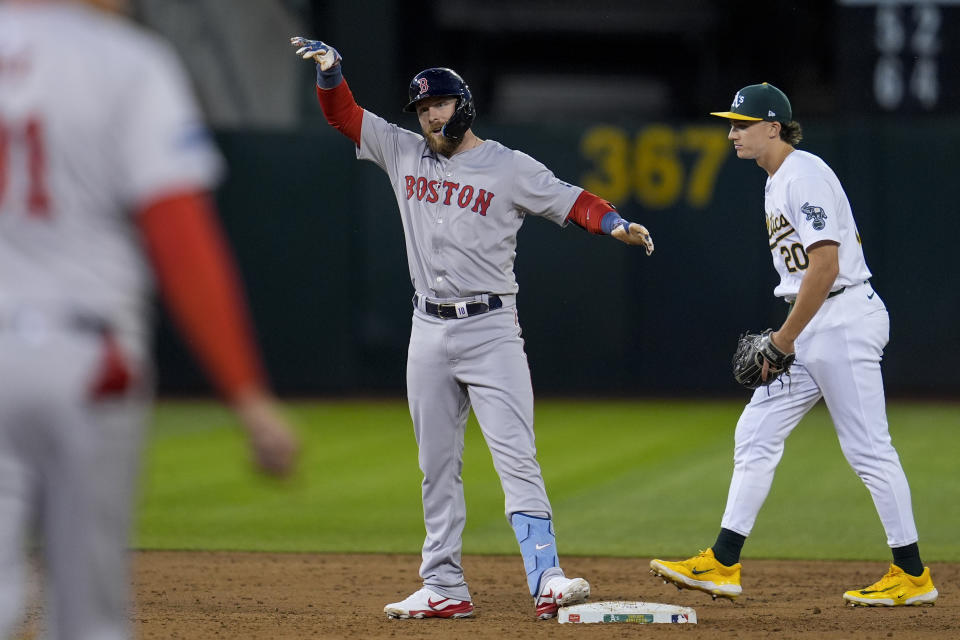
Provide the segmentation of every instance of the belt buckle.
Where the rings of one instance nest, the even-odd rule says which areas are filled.
[[[444,319],[461,319],[480,314],[492,310],[493,306],[485,302],[474,300],[454,302],[431,302],[427,297],[422,297],[424,305],[424,311],[429,314]]]

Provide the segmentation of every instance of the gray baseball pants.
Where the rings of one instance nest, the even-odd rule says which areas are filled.
[[[128,532],[147,398],[118,397],[94,402],[89,393],[101,363],[102,339],[94,333],[62,331],[27,336],[0,328],[0,547],[0,637],[7,637],[21,619],[24,596],[25,551],[31,531],[38,533],[43,546],[48,600],[47,636],[63,640],[120,640],[131,637],[129,622]]]
[[[461,474],[463,462],[464,434],[469,412],[472,406],[489,449],[504,492],[506,517],[515,512],[541,513],[550,518],[552,513],[536,455],[534,432],[533,393],[529,369],[515,307],[507,306],[487,313],[459,319],[442,319],[414,310],[407,366],[407,394],[419,452],[419,464],[423,473],[422,496],[426,534],[420,572],[425,585],[443,596],[461,600],[471,600],[461,564],[462,534],[467,516]]]

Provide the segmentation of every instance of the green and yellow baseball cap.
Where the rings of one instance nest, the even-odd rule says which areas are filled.
[[[741,88],[735,95],[729,111],[719,112],[711,112],[712,115],[728,119],[751,121],[790,122],[792,118],[792,108],[786,95],[779,89],[765,82]]]

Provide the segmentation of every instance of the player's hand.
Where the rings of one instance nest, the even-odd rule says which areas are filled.
[[[296,54],[300,56],[304,59],[313,59],[320,67],[321,71],[326,71],[341,62],[342,58],[338,52],[332,47],[319,40],[312,40],[297,36],[291,38],[290,42],[292,46],[298,47]]]
[[[234,406],[247,434],[255,461],[263,472],[273,475],[286,475],[292,471],[299,446],[293,431],[281,414],[273,398],[261,392],[252,392],[244,395],[235,402]]]
[[[619,226],[612,231],[611,236],[629,245],[643,245],[647,255],[651,255],[654,250],[654,244],[651,236],[647,229],[642,225],[635,223],[629,223],[629,232],[623,225]]]
[[[773,345],[782,352],[788,355],[795,354],[795,345],[794,341],[789,341],[778,331],[774,331],[770,336],[770,340]],[[764,358],[761,374],[761,379],[765,382],[770,375],[771,362],[766,358]]]
[[[780,331],[774,331],[770,336],[770,340],[774,347],[786,354],[795,354],[795,342],[792,340],[788,340]],[[769,375],[770,363],[765,357],[762,370],[762,380],[766,381]]]

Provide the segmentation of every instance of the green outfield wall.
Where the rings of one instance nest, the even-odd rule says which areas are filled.
[[[654,256],[571,226],[564,229],[530,216],[520,232],[516,271],[520,287],[518,306],[536,391],[551,395],[742,395],[730,377],[730,355],[740,331],[778,325],[787,308],[771,296],[776,279],[767,245],[763,203],[764,173],[752,162],[734,157],[722,122],[700,122],[630,122],[529,127],[477,123],[477,134],[534,155],[564,180],[584,186],[617,204],[623,216],[647,224],[657,244]],[[353,144],[323,125],[294,133],[222,132],[217,136],[231,171],[218,194],[222,218],[235,247],[272,380],[282,394],[402,394],[412,295],[399,216],[387,178],[374,164],[355,160]],[[836,170],[851,200],[874,285],[891,310],[891,338],[883,365],[890,394],[957,397],[960,374],[950,363],[960,359],[960,276],[953,244],[959,240],[960,123],[957,119],[851,121],[805,122],[806,138],[799,147],[822,156]],[[158,341],[161,391],[173,394],[208,393],[208,386],[161,313]]]

